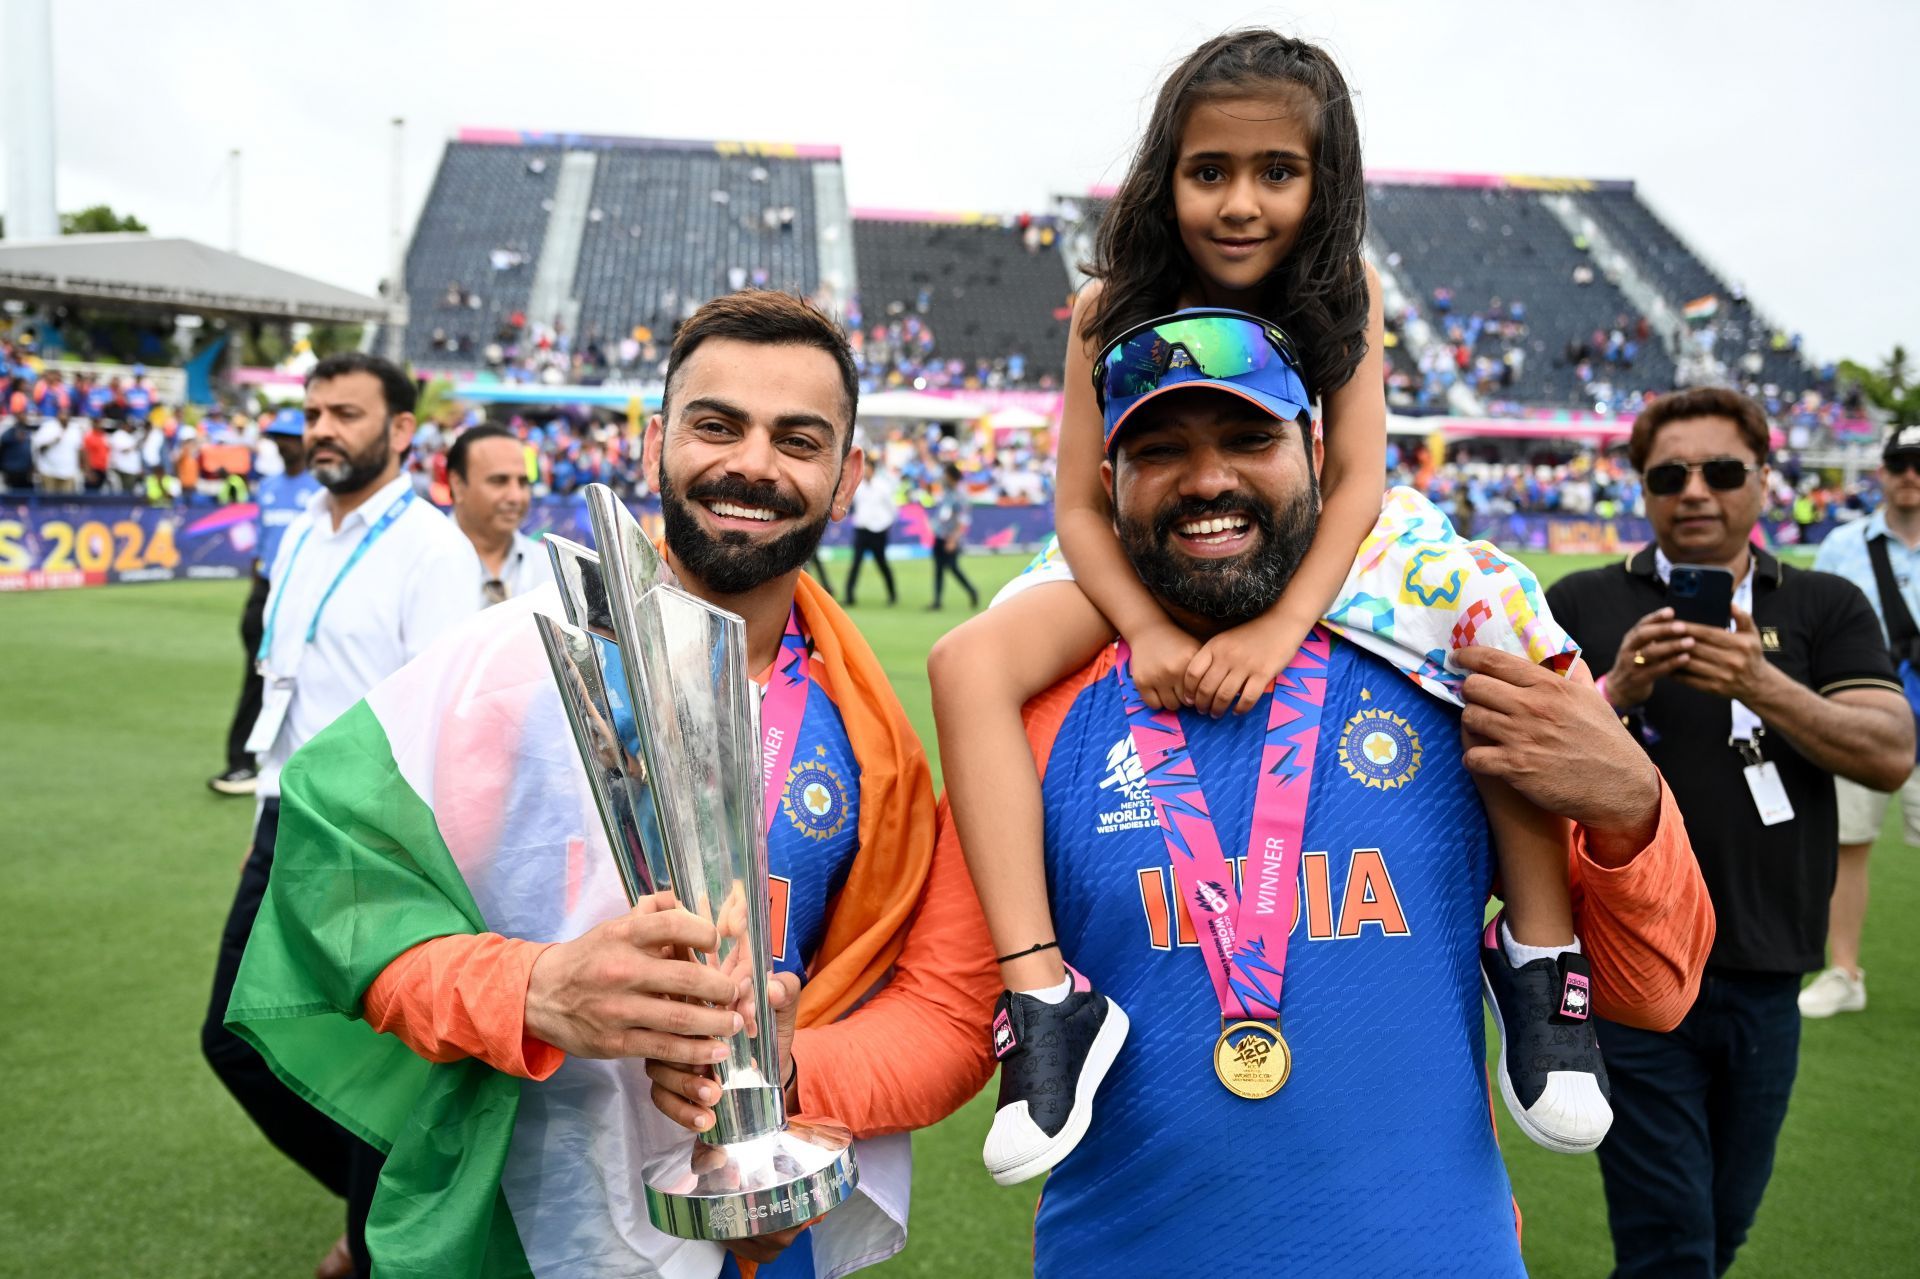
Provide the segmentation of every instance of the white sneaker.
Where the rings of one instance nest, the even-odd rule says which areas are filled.
[[[1867,1003],[1863,971],[1857,978],[1841,967],[1830,967],[1820,972],[1798,996],[1799,1011],[1806,1018],[1826,1018],[1842,1012],[1864,1011]]]

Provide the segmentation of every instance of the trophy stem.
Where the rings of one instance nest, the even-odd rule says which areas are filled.
[[[681,908],[714,926],[719,943],[699,959],[752,989],[754,1035],[742,1030],[726,1038],[728,1057],[713,1068],[721,1093],[711,1130],[658,1151],[642,1171],[649,1216],[657,1229],[683,1238],[728,1240],[782,1231],[818,1218],[852,1193],[858,1176],[850,1132],[835,1124],[788,1120],[782,1092],[776,1025],[768,998],[768,872],[759,709],[746,668],[745,624],[740,617],[679,589],[637,523],[604,485],[585,489],[598,553],[567,543],[550,547],[571,626],[542,617],[541,631],[578,748],[629,897],[669,884]]]
[[[715,1145],[725,1145],[750,1140],[780,1129],[788,1121],[784,1101],[780,1088],[743,1082],[737,1072],[722,1088],[720,1098],[712,1107],[716,1120],[712,1128],[699,1136],[700,1140]]]

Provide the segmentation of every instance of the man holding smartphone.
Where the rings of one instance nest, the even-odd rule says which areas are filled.
[[[1797,1066],[1801,977],[1822,967],[1838,843],[1834,776],[1880,790],[1896,789],[1914,767],[1914,722],[1868,599],[1849,581],[1784,565],[1750,540],[1764,502],[1770,431],[1759,405],[1723,388],[1698,388],[1661,397],[1640,414],[1630,435],[1629,458],[1642,476],[1655,542],[1620,565],[1572,574],[1547,591],[1553,614],[1581,646],[1606,695],[1663,773],[1685,817],[1718,916],[1718,932],[1696,1006],[1678,1028],[1665,1034],[1599,1021],[1600,1041],[1613,1087],[1614,1127],[1599,1151],[1619,1276],[1723,1273],[1746,1237],[1764,1192]]]

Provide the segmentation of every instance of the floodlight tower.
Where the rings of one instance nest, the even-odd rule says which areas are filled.
[[[384,332],[387,358],[400,362],[403,358],[409,308],[405,285],[406,242],[403,224],[405,119],[397,116],[391,120],[391,131],[387,300],[390,316]]]
[[[8,0],[5,9],[5,35],[0,44],[7,52],[5,109],[8,156],[6,217],[8,238],[23,240],[52,239],[60,234],[55,195],[55,140],[51,11],[51,0]]]

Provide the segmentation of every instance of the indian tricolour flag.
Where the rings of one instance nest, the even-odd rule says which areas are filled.
[[[1711,318],[1717,313],[1719,302],[1717,294],[1709,294],[1685,303],[1683,309],[1684,318],[1690,322],[1702,322]]]
[[[647,1221],[642,1168],[687,1138],[653,1107],[641,1062],[569,1060],[544,1083],[514,1078],[473,1060],[434,1065],[356,1019],[363,991],[392,960],[421,940],[480,931],[539,941],[571,939],[626,910],[626,901],[531,614],[562,615],[553,586],[479,614],[380,686],[300,751],[285,770],[275,869],[227,1016],[299,1093],[389,1154],[367,1231],[377,1275],[445,1279],[450,1276],[659,1276],[711,1279],[724,1260],[718,1245],[665,1237]],[[904,1245],[911,1165],[906,1136],[859,1141],[860,1191],[812,1230],[816,1274],[825,1279],[886,1258]]]

